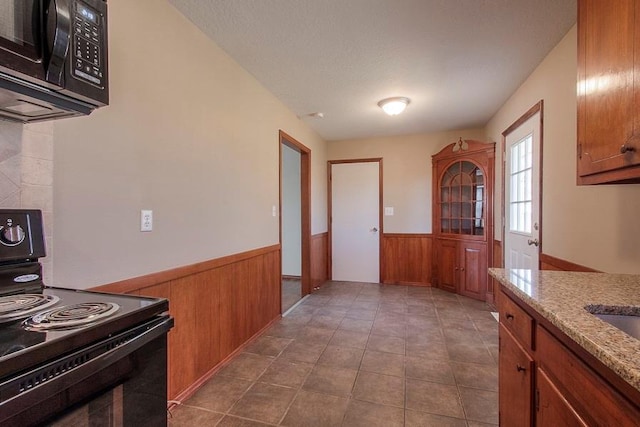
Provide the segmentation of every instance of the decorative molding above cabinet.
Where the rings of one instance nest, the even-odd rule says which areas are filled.
[[[640,183],[640,5],[640,0],[578,0],[578,22],[577,153],[577,184]]]
[[[435,239],[434,264],[433,268],[434,276],[432,283],[439,288],[480,300],[493,301],[493,296],[488,288],[488,266],[492,265],[493,251],[493,198],[495,151],[495,143],[484,143],[479,140],[460,140],[443,148],[440,152],[432,156],[433,166],[433,234]]]

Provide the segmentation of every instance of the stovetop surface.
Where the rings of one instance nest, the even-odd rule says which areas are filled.
[[[53,295],[59,297],[59,301],[51,308],[90,302],[109,302],[117,304],[119,308],[113,315],[88,325],[68,330],[38,331],[28,330],[23,327],[21,319],[0,325],[0,379],[6,375],[46,361],[104,338],[112,334],[134,326],[168,310],[168,301],[163,299],[114,294],[50,287],[45,287],[40,291],[46,295]]]

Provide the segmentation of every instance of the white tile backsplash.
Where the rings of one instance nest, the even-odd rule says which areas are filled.
[[[26,125],[10,122],[0,121],[0,208],[18,208],[39,209],[43,211],[43,216],[47,256],[41,260],[43,267],[43,277],[46,283],[53,284],[53,141],[54,126],[53,122],[48,122]]]
[[[22,179],[22,184],[27,184],[52,187],[53,185],[53,161],[30,157],[22,156],[22,171],[21,175]]]
[[[53,135],[45,134],[39,132],[35,132],[31,130],[24,130],[22,140],[22,152],[23,156],[41,159],[53,160]]]

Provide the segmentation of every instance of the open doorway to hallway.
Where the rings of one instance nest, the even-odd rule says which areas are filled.
[[[282,290],[281,313],[285,313],[303,297],[311,292],[310,267],[310,173],[310,150],[306,147],[285,133],[280,131],[280,233]]]
[[[299,152],[283,144],[282,148],[281,165],[281,245],[282,277],[282,313],[284,313],[302,298],[301,279],[301,196],[300,164],[301,156]]]

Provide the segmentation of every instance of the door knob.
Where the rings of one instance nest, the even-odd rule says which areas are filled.
[[[376,232],[379,230],[375,227],[374,227],[370,229],[370,231],[375,233]]]
[[[529,239],[527,242],[530,246],[532,245],[537,247],[538,245],[539,247],[539,243],[538,239],[532,239],[534,240]]]

